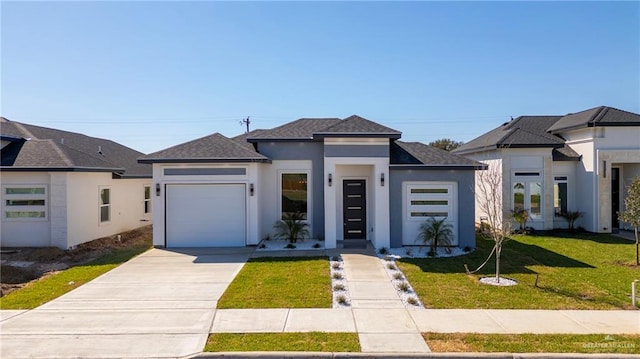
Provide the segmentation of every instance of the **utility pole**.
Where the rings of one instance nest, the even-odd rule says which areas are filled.
[[[240,121],[240,125],[246,125],[246,133],[249,133],[250,131],[250,117],[248,116],[247,118]]]

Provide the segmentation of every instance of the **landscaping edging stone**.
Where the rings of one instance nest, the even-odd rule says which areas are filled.
[[[351,308],[351,299],[344,269],[344,263],[341,255],[329,257],[329,261],[331,281],[332,297],[333,309],[347,309]],[[336,286],[341,286],[342,290],[336,290]],[[344,302],[341,303],[340,298],[344,298]]]

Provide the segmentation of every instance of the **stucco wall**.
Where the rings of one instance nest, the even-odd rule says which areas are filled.
[[[475,211],[474,207],[475,199],[474,193],[475,179],[475,170],[401,170],[392,168],[390,172],[389,188],[390,194],[390,219],[391,247],[402,247],[403,213],[403,208],[402,187],[404,182],[413,181],[451,181],[457,183],[458,193],[458,202],[456,205],[458,209],[458,246],[462,248],[467,247],[475,248]]]
[[[324,172],[324,154],[323,143],[319,142],[260,142],[258,145],[258,151],[274,161],[296,161],[305,160],[311,162],[312,201],[313,205],[312,212],[313,231],[312,235],[317,238],[326,236],[323,224],[325,219],[324,208],[324,194],[323,190]],[[272,232],[272,226],[275,221],[271,222],[268,219],[263,221],[262,230],[263,235]],[[263,208],[271,208],[271,204],[265,203]],[[268,183],[268,178],[265,176],[265,183]],[[266,168],[271,165],[265,165]]]
[[[144,184],[151,185],[151,179],[112,179],[111,173],[85,173],[77,172],[68,174],[67,181],[67,223],[68,246],[73,246],[94,239],[112,235],[144,226],[151,223],[151,214],[144,214]],[[111,188],[111,216],[109,222],[100,223],[99,207],[100,191],[102,187]]]

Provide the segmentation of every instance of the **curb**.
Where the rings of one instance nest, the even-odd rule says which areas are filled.
[[[269,359],[290,359],[294,358],[315,359],[325,359],[329,358],[334,359],[364,359],[368,358],[375,359],[417,359],[421,358],[430,359],[466,359],[475,358],[498,359],[606,359],[640,358],[640,355],[630,354],[597,354],[575,353],[486,353],[482,352],[448,353],[373,353],[351,352],[218,352],[216,353],[203,353],[195,356],[192,358],[213,359],[223,358],[244,359],[266,358]]]

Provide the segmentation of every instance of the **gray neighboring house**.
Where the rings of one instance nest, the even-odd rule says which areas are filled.
[[[475,248],[473,194],[475,170],[484,166],[478,162],[418,143],[401,142],[401,132],[357,116],[345,118],[303,118],[269,130],[256,130],[230,139],[217,133],[141,157],[139,162],[153,164],[154,245],[168,247],[234,246],[257,245],[263,237],[273,236],[273,224],[286,213],[299,211],[304,215],[313,238],[324,239],[326,248],[335,248],[350,243],[369,241],[377,248],[421,244],[416,241],[419,227],[428,217],[445,218],[454,227],[454,246]]]
[[[136,162],[142,153],[107,139],[96,138],[77,133],[12,121],[0,117],[0,176],[2,212],[0,220],[0,245],[4,247],[47,247],[52,246],[67,249],[88,241],[151,224],[151,165]]]
[[[512,209],[524,209],[529,211],[530,219],[527,225],[540,230],[567,228],[567,222],[559,215],[568,211],[579,211],[584,214],[575,224],[593,232],[609,233],[620,228],[629,228],[628,224],[618,220],[617,213],[624,210],[626,187],[634,177],[640,176],[640,114],[605,106],[601,106],[575,113],[550,116],[520,116],[470,141],[452,152],[483,163],[498,170],[502,177],[503,211],[505,216],[509,216]],[[476,208],[477,219],[484,215]]]

